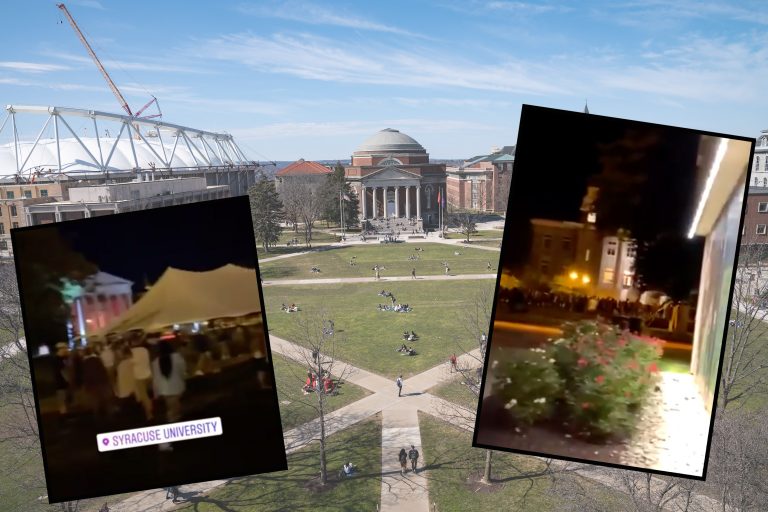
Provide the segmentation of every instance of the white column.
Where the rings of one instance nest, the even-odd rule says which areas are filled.
[[[388,186],[384,186],[383,189],[383,217],[386,218],[388,217],[387,206],[388,208]]]
[[[396,218],[400,218],[400,211],[399,206],[400,204],[399,199],[399,195],[401,188],[402,187],[396,186],[395,189],[395,202]]]
[[[406,186],[405,188],[406,200],[406,210],[405,215],[406,219],[410,219],[411,215],[410,204],[410,190],[411,186]]]
[[[420,185],[417,185],[416,190],[417,215],[417,219],[421,219],[422,217],[421,212],[421,208],[420,193],[421,189]]]
[[[366,198],[366,187],[362,185],[361,186],[361,193],[360,195],[361,205],[362,217],[364,221],[367,217]]]
[[[377,193],[378,187],[374,187],[372,188],[373,196],[373,211],[372,218],[375,219],[377,218]]]

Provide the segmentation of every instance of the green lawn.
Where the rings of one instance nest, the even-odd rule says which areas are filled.
[[[326,490],[321,491],[311,490],[309,485],[319,474],[319,455],[316,443],[288,456],[288,471],[279,472],[236,479],[207,496],[193,497],[191,503],[179,510],[199,512],[280,511],[326,511],[341,512],[376,511],[381,495],[381,418],[377,416],[327,438],[327,466],[329,470],[329,483]],[[336,474],[348,460],[360,468],[358,476],[339,481]]]
[[[479,230],[470,236],[470,240],[481,239],[495,238],[500,239],[503,237],[503,230]],[[445,235],[447,239],[466,239],[465,235],[459,232],[449,232]]]
[[[494,451],[491,477],[493,485],[489,487],[476,481],[482,474],[486,450],[471,447],[471,434],[421,412],[419,418],[423,451],[428,471],[430,503],[436,503],[436,509],[440,512],[486,512],[492,510],[517,511],[557,511],[568,498],[552,491],[552,481],[546,475],[526,477],[522,473],[535,473],[543,469],[545,463],[533,457]],[[605,509],[626,510],[627,498],[621,493],[574,476],[561,475],[557,478],[579,478],[582,484],[590,487],[593,495],[599,498],[601,502],[608,505]]]
[[[285,286],[265,286],[264,293],[268,323],[273,334],[296,342],[296,318],[303,313],[324,310],[334,320],[337,332],[341,339],[336,345],[336,353],[340,359],[374,372],[394,378],[401,373],[406,377],[420,372],[446,361],[451,353],[460,350],[459,346],[469,349],[476,347],[476,340],[468,340],[461,311],[472,304],[477,293],[483,289],[492,291],[495,281],[490,279],[452,281],[408,281],[389,283],[383,282]],[[409,313],[381,312],[376,306],[389,300],[376,294],[383,288],[395,294],[398,301],[409,304],[414,310]],[[415,357],[404,356],[394,350],[402,344],[402,333],[413,329],[421,339],[410,344],[419,352]],[[288,314],[279,310],[283,303],[297,303],[303,311]]]
[[[414,267],[418,276],[444,274],[443,261],[448,262],[451,274],[472,274],[487,273],[487,262],[491,263],[493,269],[497,269],[499,253],[484,250],[428,243],[420,244],[381,244],[371,241],[369,245],[359,245],[335,248],[296,257],[264,263],[259,266],[264,279],[297,279],[348,277],[374,277],[373,267],[377,264],[387,268],[381,271],[381,277],[394,276],[408,276]],[[321,273],[311,273],[312,265],[320,267]],[[418,254],[420,259],[416,261],[408,260],[408,256]],[[355,256],[356,266],[350,266],[349,262]],[[416,247],[424,248],[424,252],[415,252]],[[454,255],[457,250],[461,255]]]
[[[429,393],[472,410],[476,410],[478,405],[477,400],[477,396],[464,384],[460,375],[456,375],[456,377],[447,382],[438,385],[428,390]]]
[[[482,239],[476,240],[472,238],[470,244],[472,245],[489,247],[498,249],[500,248],[499,243],[500,241],[496,240],[492,240]]]
[[[299,227],[299,229],[296,233],[292,229],[284,230],[281,233],[278,241],[278,245],[285,245],[286,243],[294,238],[298,239],[300,245],[304,246],[304,234],[303,227]],[[329,233],[325,231],[320,231],[316,226],[312,232],[312,243],[331,242],[337,242],[337,235]]]
[[[273,359],[278,395],[280,403],[281,418],[283,430],[286,431],[316,418],[318,414],[314,406],[317,402],[316,396],[312,394],[304,396],[301,388],[305,381],[306,369],[297,363],[275,353]],[[349,382],[344,382],[339,389],[339,394],[335,396],[329,396],[325,404],[325,412],[330,412],[362,398],[371,393],[366,390]]]

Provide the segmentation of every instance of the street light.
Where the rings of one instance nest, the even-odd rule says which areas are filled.
[[[579,276],[577,272],[575,271],[571,271],[569,275],[570,279],[575,281],[576,280],[577,280]]]
[[[582,277],[582,283],[586,285],[587,284],[589,284],[591,280],[589,276],[586,274],[585,273]]]

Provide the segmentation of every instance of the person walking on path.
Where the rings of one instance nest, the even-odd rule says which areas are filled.
[[[407,471],[407,453],[405,449],[401,447],[401,449],[398,456],[401,467],[401,475],[404,475]]]
[[[398,397],[401,397],[401,394],[403,386],[403,382],[402,375],[400,375],[396,380],[396,384],[398,388]]]
[[[160,356],[152,362],[152,372],[154,396],[163,399],[165,405],[166,421],[173,424],[181,419],[181,397],[185,390],[186,378],[186,363],[184,359],[168,341],[161,341],[158,346]],[[161,443],[158,448],[162,451],[169,451],[173,448],[170,443]]]
[[[487,270],[490,271],[492,270],[492,266],[489,260],[487,263]]]
[[[416,279],[416,269],[414,268],[413,267],[411,273],[412,279]]]
[[[458,371],[457,364],[457,358],[455,354],[456,353],[452,354],[449,360],[450,361],[451,369],[451,373],[455,372],[453,371]]]
[[[375,265],[375,266],[373,269],[375,273],[375,280],[377,280],[377,282],[380,278],[380,267],[377,265]]]
[[[450,269],[446,264],[445,269],[445,274],[446,276],[449,274],[450,270]]]
[[[411,445],[411,448],[408,453],[408,458],[410,459],[412,467],[413,473],[417,472],[417,466],[419,455],[419,454],[418,450],[416,450],[414,445]]]

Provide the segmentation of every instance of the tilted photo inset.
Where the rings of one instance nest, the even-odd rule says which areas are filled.
[[[474,437],[474,446],[704,479],[738,252],[738,242],[755,140],[581,113],[524,105],[522,112],[503,242],[493,318]]]
[[[50,503],[283,470],[287,465],[258,270],[249,197],[238,197],[19,228],[11,231]]]

